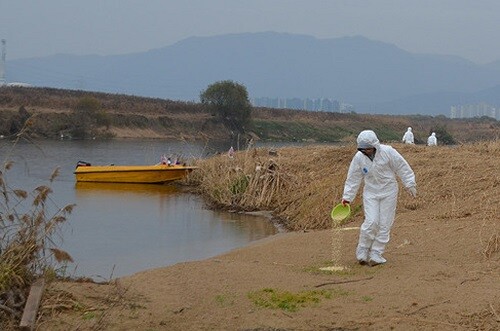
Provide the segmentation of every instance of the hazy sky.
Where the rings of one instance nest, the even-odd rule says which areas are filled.
[[[310,35],[319,38],[334,38],[346,36],[361,35],[371,39],[392,43],[410,52],[457,55],[478,63],[486,63],[500,59],[500,0],[287,0],[27,0],[0,0],[0,39],[7,39],[7,59],[34,57],[63,53],[82,55],[87,54],[110,55],[145,51],[170,45],[191,36],[208,36],[232,33],[272,31]]]

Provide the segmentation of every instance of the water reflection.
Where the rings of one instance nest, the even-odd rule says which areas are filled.
[[[128,192],[157,193],[171,194],[180,193],[179,189],[174,185],[167,184],[163,185],[152,184],[130,183],[112,183],[90,182],[76,182],[75,187],[77,194],[95,194],[101,192],[107,193],[112,195],[121,193]]]
[[[84,270],[86,275],[96,278],[108,278],[132,273],[140,270],[173,264],[179,262],[200,259],[215,255],[276,233],[276,229],[266,220],[259,217],[210,211],[202,208],[203,202],[199,197],[181,192],[173,186],[167,185],[104,184],[80,183],[75,187],[79,210],[86,217],[83,222],[73,223],[73,231],[77,236],[68,233],[64,236],[69,239],[76,256],[76,275],[80,269]]]
[[[216,216],[225,222],[230,223],[241,230],[245,234],[248,241],[252,241],[257,240],[263,238],[262,233],[266,233],[269,235],[275,234],[277,232],[274,226],[271,232],[269,232],[270,226],[269,228],[270,220],[263,216],[254,215],[243,213],[216,212],[214,212]]]

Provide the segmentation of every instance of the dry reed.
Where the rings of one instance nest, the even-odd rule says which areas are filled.
[[[268,210],[290,230],[323,229],[332,227],[329,212],[333,206],[340,201],[348,166],[355,152],[355,144],[349,147],[323,146],[293,147],[281,148],[275,153],[265,148],[237,152],[233,159],[224,154],[208,159],[198,161],[199,171],[194,173],[192,177],[200,192],[211,206],[228,210]],[[425,216],[438,222],[456,222],[460,220],[485,220],[485,231],[492,233],[498,229],[497,207],[500,203],[500,181],[498,169],[500,162],[500,141],[491,141],[452,147],[439,146],[435,148],[397,144],[393,145],[409,162],[416,174],[418,193],[418,199],[412,199],[404,190],[400,190],[400,198],[398,204],[398,213],[411,213],[416,218]],[[354,214],[350,221],[361,219],[361,191],[353,204]]]
[[[47,186],[39,186],[30,193],[24,190],[10,187],[6,179],[6,175],[13,166],[13,162],[5,161],[3,170],[0,174],[0,312],[0,329],[5,329],[16,324],[20,318],[31,283],[37,278],[43,277],[48,273],[55,273],[56,262],[64,263],[71,260],[69,254],[55,247],[54,237],[61,223],[65,222],[67,215],[71,213],[74,205],[69,205],[54,211],[52,206],[47,206],[52,190]],[[57,175],[58,169],[50,177],[51,182]]]
[[[497,233],[493,233],[490,237],[485,246],[482,252],[486,259],[490,259],[493,255],[494,254],[500,252],[500,235]]]
[[[220,155],[210,159],[197,161],[200,169],[192,174],[190,179],[204,197],[209,205],[222,209],[239,211],[270,210],[277,219],[287,228],[291,230],[331,228],[331,222],[329,212],[339,199],[346,173],[345,162],[353,153],[351,149],[332,147],[317,146],[300,148],[280,148],[277,153],[271,149],[252,149],[239,152],[232,158],[226,155]]]

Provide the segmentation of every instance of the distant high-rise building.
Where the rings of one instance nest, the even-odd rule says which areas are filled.
[[[303,110],[313,111],[336,112],[342,111],[341,103],[335,99],[329,98],[318,98],[314,99],[308,98],[304,99],[300,98],[274,98],[262,97],[252,99],[252,104],[257,107],[280,108]]]
[[[475,104],[459,105],[451,106],[450,111],[450,116],[453,120],[453,118],[468,118],[481,117],[485,116],[493,118],[500,120],[500,111],[495,107],[486,103],[482,102],[481,103]]]

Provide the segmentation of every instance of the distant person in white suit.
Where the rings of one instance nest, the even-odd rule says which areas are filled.
[[[431,132],[433,133],[428,137],[427,144],[429,146],[437,146],[437,140],[435,132]]]
[[[414,135],[411,127],[408,127],[408,128],[404,135],[402,139],[403,142],[407,144],[414,144]]]

